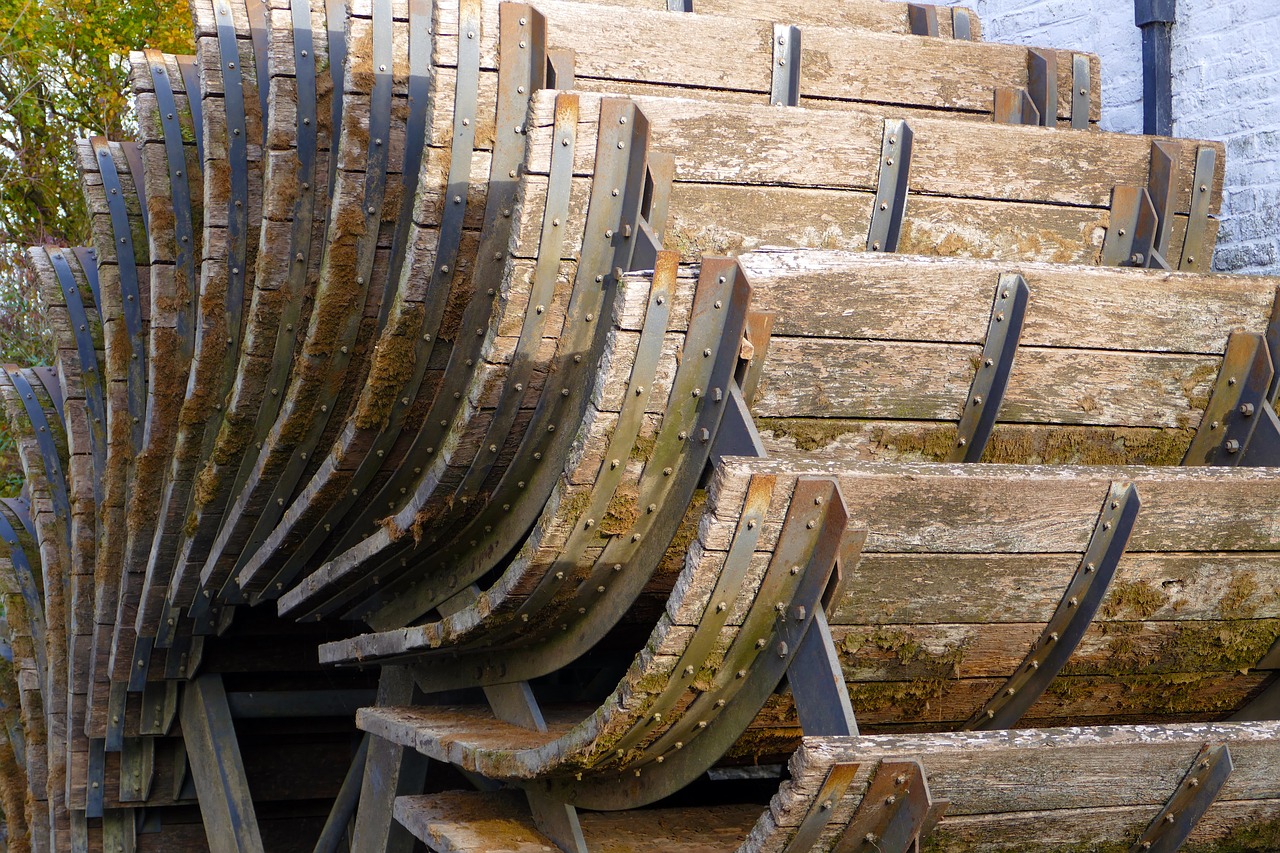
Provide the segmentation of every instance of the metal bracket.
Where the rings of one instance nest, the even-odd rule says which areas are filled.
[[[1205,813],[1218,796],[1233,769],[1233,763],[1227,744],[1210,745],[1206,744],[1200,751],[1187,774],[1165,806],[1131,848],[1131,853],[1174,853],[1181,848]]]
[[[71,514],[66,479],[50,423],[30,383],[21,370],[5,371],[18,394],[32,428],[47,479],[55,514],[64,522],[68,544],[70,544],[70,526]]]
[[[1040,113],[1027,89],[1012,87],[998,87],[994,90],[993,107],[993,122],[1002,124],[1038,126],[1041,122]]]
[[[1012,370],[1029,300],[1029,288],[1021,274],[1005,274],[1000,277],[993,304],[981,362],[976,371],[957,430],[958,436],[947,462],[979,462],[990,438]]]
[[[571,49],[547,49],[546,54],[547,69],[545,80],[545,88],[555,90],[569,90],[574,88],[576,68],[576,52]]]
[[[269,78],[268,65],[269,46],[268,48],[269,26],[267,18],[266,4],[261,0],[244,0],[250,27],[250,34],[255,63],[255,87],[258,93],[260,110],[260,121],[262,128],[262,140],[265,144],[268,120],[268,82]]]
[[[774,23],[773,30],[772,78],[770,101],[774,106],[798,106],[800,97],[801,35],[800,29],[796,26]]]
[[[771,339],[772,330],[776,319],[776,313],[751,311],[747,318],[747,326],[740,354],[739,366],[735,374],[735,379],[741,390],[742,396],[748,407],[753,401],[759,384]]]
[[[670,11],[690,13],[694,12],[693,4],[693,0],[667,0],[667,9]]]
[[[913,144],[913,131],[905,120],[885,119],[877,192],[875,197],[867,242],[868,251],[896,252],[906,209]]]
[[[815,849],[823,832],[829,824],[833,816],[836,804],[840,802],[855,778],[860,765],[853,763],[837,763],[832,765],[821,787],[812,800],[810,809],[782,853],[808,853]]]
[[[1105,266],[1146,267],[1155,242],[1158,225],[1158,216],[1148,188],[1142,187],[1118,186],[1113,189],[1109,225],[1101,255],[1101,264]]]
[[[1163,260],[1167,255],[1174,217],[1175,209],[1174,174],[1181,153],[1179,145],[1168,141],[1152,141],[1148,188],[1157,217],[1155,237],[1147,266],[1168,268],[1168,264]]]
[[[1071,126],[1075,130],[1087,130],[1090,125],[1092,82],[1090,58],[1086,55],[1073,55],[1072,72]]]
[[[968,10],[959,8],[952,8],[953,39],[960,40],[973,41],[973,35],[972,16]]]
[[[183,56],[177,58],[180,75],[183,81],[184,91],[187,98],[192,120],[194,141],[197,149],[197,159],[203,169],[204,159],[203,116],[201,91],[199,85],[198,70],[195,65],[195,56]],[[340,97],[334,101],[341,102]]]
[[[713,466],[719,468],[726,456],[744,456],[762,458],[767,455],[758,431],[737,382],[728,384],[727,393],[727,404],[711,448],[710,459]]]
[[[1140,509],[1140,499],[1135,485],[1112,484],[1084,555],[1056,610],[1025,660],[1005,683],[997,694],[965,723],[965,730],[1011,729],[1031,706],[1045,691],[1064,666],[1083,637],[1104,597],[1127,544]]]
[[[121,802],[145,802],[150,796],[155,776],[155,751],[156,739],[148,737],[125,738],[121,750],[119,788]]]
[[[1038,125],[1052,128],[1057,126],[1057,83],[1058,79],[1057,66],[1057,55],[1054,51],[1030,48],[1027,55],[1028,93],[1037,110],[1039,118]]]
[[[103,810],[105,779],[105,742],[100,739],[90,739],[89,744],[88,757],[85,813],[88,818],[102,818]]]
[[[1209,239],[1209,226],[1213,187],[1216,171],[1217,151],[1209,146],[1202,146],[1198,149],[1194,173],[1192,195],[1187,227],[1179,269],[1203,271],[1208,269],[1212,258],[1212,246]]]
[[[1267,403],[1267,395],[1274,373],[1266,340],[1263,335],[1236,330],[1231,334],[1213,392],[1202,416],[1200,425],[1183,460],[1182,465],[1240,465],[1243,458],[1242,452],[1250,443]]]
[[[936,37],[939,35],[939,25],[936,6],[929,4],[921,4],[909,3],[907,8],[910,30],[913,35]]]
[[[881,760],[873,778],[838,842],[832,849],[848,853],[882,853],[886,851],[918,851],[920,841],[929,834],[949,805],[945,800],[934,801],[930,794],[924,769],[920,761],[912,759],[899,761]]]
[[[815,607],[812,623],[798,646],[787,672],[787,681],[791,691],[802,730],[806,736],[857,736],[859,732],[855,714],[845,682],[843,673],[824,610]]]

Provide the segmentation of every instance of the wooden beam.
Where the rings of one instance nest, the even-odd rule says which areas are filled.
[[[209,673],[198,678],[186,685],[181,710],[181,725],[211,853],[265,853],[221,676]]]

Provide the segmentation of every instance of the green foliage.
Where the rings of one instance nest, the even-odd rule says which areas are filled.
[[[47,244],[70,246],[89,244],[89,220],[79,184],[74,140],[96,134],[123,141],[132,137],[128,52],[146,47],[177,53],[194,52],[189,10],[182,0],[120,0],[108,4],[92,0],[0,0],[0,363],[30,365],[51,363],[53,342],[45,324],[34,281],[21,258],[27,246]],[[0,494],[8,494],[20,477],[7,424],[0,423]]]

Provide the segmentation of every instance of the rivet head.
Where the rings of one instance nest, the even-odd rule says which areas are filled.
[[[1225,443],[1225,449],[1230,454],[1238,453],[1240,449],[1240,442],[1232,438]]]
[[[1245,403],[1240,406],[1240,412],[1243,416],[1248,417],[1252,416],[1255,411],[1254,405],[1250,403]]]

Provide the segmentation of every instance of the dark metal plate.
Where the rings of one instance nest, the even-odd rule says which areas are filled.
[[[870,251],[896,252],[907,203],[910,165],[913,145],[913,132],[905,120],[886,119],[884,130],[877,191],[874,202],[866,248]]]

